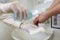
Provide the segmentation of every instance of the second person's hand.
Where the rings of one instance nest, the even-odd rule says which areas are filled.
[[[19,12],[20,14],[20,19],[22,16],[22,19],[26,19],[26,18],[28,15],[28,11],[26,7],[18,2],[19,1],[14,1],[16,2],[12,2],[10,7],[13,12],[16,13],[16,19],[18,15]]]

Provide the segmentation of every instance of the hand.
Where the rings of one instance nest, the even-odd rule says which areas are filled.
[[[12,2],[10,8],[11,6],[11,10],[15,13],[16,13],[16,19],[18,15],[18,13],[20,13],[20,19],[22,16],[23,20],[24,18],[25,20],[28,15],[28,11],[26,7],[19,3],[20,2],[14,1],[16,2]]]
[[[14,12],[16,15],[16,19],[18,15],[19,12],[20,14],[20,18],[26,19],[27,15],[28,17],[28,12],[27,8],[18,2],[19,1],[15,1],[13,2],[2,4],[1,2],[0,9],[0,13],[7,13]]]
[[[43,13],[44,14],[41,14],[34,19],[33,23],[36,25],[38,25],[38,23],[42,23],[46,21],[49,17],[48,15]]]

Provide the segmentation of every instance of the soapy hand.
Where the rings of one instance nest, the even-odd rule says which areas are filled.
[[[42,23],[45,22],[49,17],[45,14],[43,13],[39,15],[34,19],[33,23],[36,25],[38,25],[38,23]]]

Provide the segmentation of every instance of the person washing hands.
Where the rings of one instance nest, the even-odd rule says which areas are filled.
[[[17,1],[12,1],[14,2],[6,3],[0,3],[0,14],[4,13],[8,13],[13,12],[11,13],[16,13],[16,16],[18,16],[18,12],[20,12],[20,15],[24,18],[22,19],[27,19],[25,18],[29,15],[28,14],[27,8]]]
[[[34,21],[33,21],[35,25],[38,25],[38,23],[42,23],[49,19],[51,16],[56,15],[60,13],[60,0],[54,0],[53,4],[44,12],[34,19]]]

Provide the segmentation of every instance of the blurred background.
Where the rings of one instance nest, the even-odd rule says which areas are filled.
[[[0,3],[6,3],[14,1],[18,1],[28,7],[30,7],[27,9],[31,9],[35,7],[33,6],[40,4],[44,2],[44,0],[0,0]]]
[[[11,38],[11,33],[15,28],[12,26],[11,25],[8,25],[4,23],[2,21],[0,21],[0,40],[14,40]],[[18,1],[24,5],[30,10],[34,9],[35,6],[39,5],[45,2],[50,1],[50,0],[0,0],[0,3],[8,3],[8,2]],[[55,33],[54,33],[54,36],[51,38],[51,40],[60,40],[60,30],[57,29],[55,29]],[[48,4],[49,2],[48,3],[44,4],[45,7],[44,6],[42,10],[44,10],[45,7],[47,7],[46,4],[48,5],[50,5]],[[49,23],[50,21],[49,20],[46,23]],[[60,23],[59,21],[58,22]],[[55,17],[56,18],[56,17]],[[60,20],[60,19],[59,19]],[[56,21],[55,22],[56,22]],[[59,24],[60,25],[60,24]],[[51,27],[51,26],[50,26]]]

